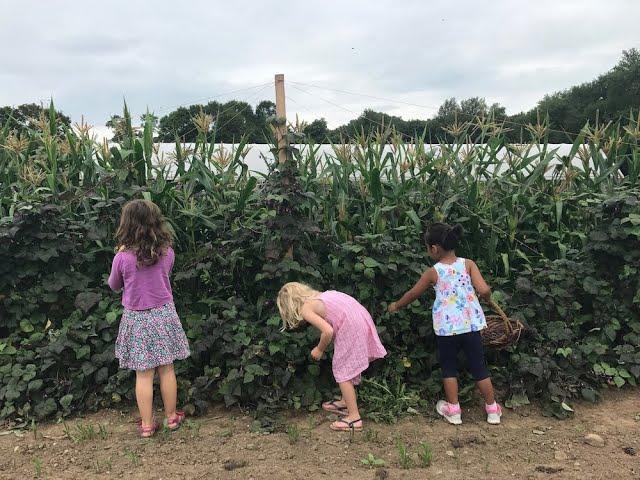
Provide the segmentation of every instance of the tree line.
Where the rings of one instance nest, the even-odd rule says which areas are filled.
[[[460,100],[450,98],[444,101],[433,118],[408,120],[369,109],[346,124],[331,130],[323,117],[305,124],[302,131],[307,138],[317,143],[338,142],[362,133],[372,133],[383,126],[392,126],[398,132],[408,138],[424,135],[433,142],[447,142],[453,140],[455,124],[482,118],[502,126],[509,141],[518,142],[527,138],[526,125],[545,121],[549,131],[549,141],[553,143],[571,142],[586,122],[604,124],[622,119],[623,124],[640,111],[640,51],[634,48],[624,52],[618,64],[609,71],[588,82],[544,96],[535,107],[528,111],[507,115],[505,107],[497,103],[488,105],[484,98],[476,97]],[[159,119],[151,113],[141,116],[142,123],[150,119],[156,127],[156,142],[194,141],[198,133],[193,121],[198,115],[210,115],[210,139],[217,142],[232,143],[244,138],[250,143],[267,143],[271,136],[270,120],[275,116],[275,104],[268,100],[261,101],[255,108],[243,101],[234,100],[223,103],[215,101],[178,108]],[[40,114],[43,108],[33,103],[14,108],[6,107],[0,108],[0,125],[16,130],[28,127]],[[121,138],[123,118],[114,114],[106,124],[114,130],[114,142]],[[70,119],[60,112],[62,123],[69,125]]]

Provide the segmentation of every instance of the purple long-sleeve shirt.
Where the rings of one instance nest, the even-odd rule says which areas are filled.
[[[136,256],[133,252],[127,251],[118,252],[113,259],[111,271],[108,282],[110,288],[115,291],[123,289],[122,298],[122,305],[129,310],[145,310],[159,307],[165,304],[174,302],[169,277],[174,263],[175,255],[173,249],[169,247],[153,266],[138,266]]]

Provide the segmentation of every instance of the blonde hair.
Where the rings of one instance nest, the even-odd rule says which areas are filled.
[[[281,331],[297,328],[303,319],[301,312],[304,303],[318,294],[318,292],[307,285],[296,282],[288,282],[280,290],[277,299],[277,305],[283,321],[283,326]]]

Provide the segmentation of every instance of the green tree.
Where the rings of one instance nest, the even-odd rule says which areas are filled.
[[[49,112],[48,108],[34,103],[23,104],[16,107],[6,106],[0,108],[0,127],[4,127],[8,124],[10,130],[21,132],[34,127],[43,114],[48,121]],[[62,135],[64,128],[71,126],[71,119],[60,111],[56,111],[58,128],[59,133]]]
[[[473,97],[460,101],[460,112],[463,121],[471,121],[478,117],[482,117],[487,115],[488,111],[487,103],[484,98],[477,97]]]
[[[328,129],[327,122],[324,118],[320,118],[315,120],[308,124],[305,129],[304,133],[316,143],[326,143],[329,136],[330,130]]]
[[[270,117],[276,115],[276,106],[274,102],[267,100],[262,100],[256,107],[255,113],[257,117],[266,120]]]

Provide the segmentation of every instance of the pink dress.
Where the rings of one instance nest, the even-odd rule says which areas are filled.
[[[322,301],[326,310],[326,320],[332,325],[334,332],[334,348],[332,368],[335,380],[339,383],[351,381],[356,385],[360,382],[360,374],[368,368],[370,362],[376,359],[385,357],[387,353],[380,341],[375,325],[369,312],[357,301],[349,295],[336,291],[325,291],[317,298]]]

